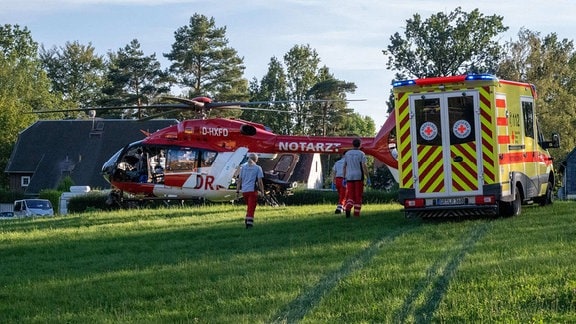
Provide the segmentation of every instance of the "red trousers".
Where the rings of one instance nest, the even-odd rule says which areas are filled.
[[[364,187],[364,181],[359,180],[355,181],[347,181],[346,186],[347,190],[345,211],[350,211],[354,208],[354,216],[358,217],[360,214],[362,203],[362,199]]]
[[[342,177],[336,177],[335,180],[335,186],[338,194],[338,198],[337,207],[339,208],[343,208],[343,207],[346,203],[346,186],[343,185],[344,178]]]
[[[249,192],[243,192],[243,197],[247,206],[246,218],[248,219],[248,218],[252,219],[254,218],[255,210],[257,205],[258,197],[258,192],[256,191],[253,191]]]

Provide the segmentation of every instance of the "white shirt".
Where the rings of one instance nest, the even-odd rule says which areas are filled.
[[[363,175],[363,171],[362,164],[367,162],[366,158],[365,153],[360,150],[354,149],[346,152],[344,157],[346,164],[346,180],[351,181],[364,180],[365,175]]]
[[[342,158],[335,162],[334,167],[333,165],[334,176],[337,177],[343,177],[344,175],[344,159],[342,156]]]
[[[246,163],[241,167],[239,176],[241,181],[241,192],[251,192],[256,191],[256,184],[258,178],[263,178],[263,172],[262,168],[258,165],[254,163]]]

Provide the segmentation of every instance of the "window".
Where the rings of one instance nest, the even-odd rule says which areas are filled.
[[[415,101],[415,115],[416,125],[418,132],[417,143],[420,145],[429,145],[442,146],[442,141],[441,131],[440,98],[435,98],[427,99],[426,97]]]
[[[526,101],[522,101],[522,106],[524,121],[524,128],[525,136],[527,137],[534,138],[534,116],[533,103],[531,102]]]
[[[471,142],[475,140],[474,111],[474,102],[472,96],[458,96],[448,98],[449,120],[449,124],[451,132],[450,141],[451,145]]]
[[[21,179],[21,185],[22,187],[26,187],[29,186],[30,182],[30,176],[22,176]]]
[[[195,171],[197,168],[198,155],[198,151],[193,149],[185,148],[177,148],[168,150],[167,159],[167,170],[172,171]]]
[[[211,166],[214,162],[216,158],[217,154],[217,152],[211,151],[203,151],[202,154],[201,166],[203,167],[207,167]]]

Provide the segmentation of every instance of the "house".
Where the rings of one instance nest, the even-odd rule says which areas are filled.
[[[127,144],[144,139],[147,134],[178,123],[175,119],[151,120],[147,121],[102,119],[96,119],[87,120],[44,120],[38,121],[20,133],[5,170],[9,178],[10,190],[22,192],[27,196],[37,196],[42,189],[56,189],[58,185],[66,176],[70,176],[74,184],[89,186],[95,189],[106,189],[111,187],[101,174],[101,167],[111,156]]]
[[[301,154],[290,181],[295,181],[304,183],[304,188],[309,189],[323,189],[323,172],[322,165],[319,152],[312,154]]]

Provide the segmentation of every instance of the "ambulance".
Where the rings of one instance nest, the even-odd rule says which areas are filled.
[[[552,157],[546,149],[559,147],[559,135],[553,132],[551,141],[545,141],[540,131],[536,116],[536,90],[533,84],[502,80],[487,74],[475,74],[394,81],[392,85],[394,94],[398,160],[399,202],[404,206],[406,217],[441,217],[498,215],[503,216],[519,215],[523,204],[538,203],[542,205],[552,204],[555,179]]]

